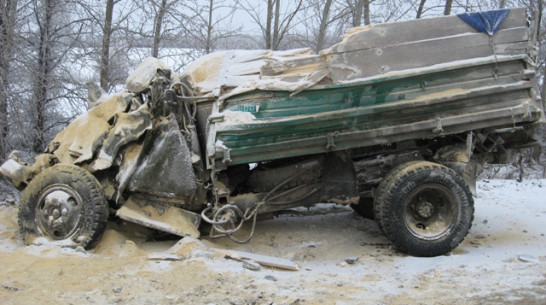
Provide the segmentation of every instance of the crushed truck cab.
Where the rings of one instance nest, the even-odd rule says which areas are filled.
[[[0,168],[0,172],[22,191],[19,214],[22,239],[28,243],[41,236],[61,242],[91,248],[99,241],[111,211],[121,218],[176,235],[198,237],[206,222],[211,237],[226,236],[238,242],[247,242],[253,235],[242,236],[239,231],[245,222],[255,226],[258,215],[276,215],[290,208],[326,203],[349,205],[362,216],[375,219],[380,229],[399,250],[417,256],[437,256],[451,251],[465,238],[472,224],[474,209],[473,194],[476,177],[484,163],[509,163],[520,149],[539,145],[544,115],[535,73],[535,26],[523,8],[381,24],[351,29],[341,42],[315,55],[308,49],[280,51],[261,50],[216,52],[198,59],[177,75],[156,58],[148,58],[128,77],[125,92],[101,97],[95,106],[59,133],[33,166],[22,162],[15,154]]]

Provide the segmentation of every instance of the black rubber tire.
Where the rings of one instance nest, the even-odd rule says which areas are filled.
[[[93,248],[101,238],[106,226],[108,217],[108,204],[101,185],[91,173],[84,169],[76,166],[64,164],[58,164],[50,168],[44,170],[35,177],[24,190],[21,197],[18,214],[20,233],[25,244],[33,244],[36,237],[44,237],[49,240],[59,242],[63,245],[74,247],[81,246],[87,249]]]
[[[415,256],[428,257],[442,255],[450,252],[460,244],[468,233],[472,224],[474,211],[474,204],[471,191],[462,178],[453,170],[445,166],[430,162],[422,161],[402,164],[390,172],[380,184],[376,192],[375,213],[377,223],[386,236],[400,251]]]
[[[424,161],[420,160],[412,160],[398,165],[391,169],[378,186],[374,193],[374,202],[373,208],[374,218],[381,232],[385,233],[384,232],[381,214],[383,209],[376,203],[380,200],[384,200],[380,197],[386,193],[386,188],[393,183],[394,179],[398,179],[398,173],[404,169],[414,164],[420,163]]]
[[[374,212],[374,207],[373,198],[361,197],[358,204],[351,204],[350,207],[358,214],[363,217],[371,220],[375,219]]]

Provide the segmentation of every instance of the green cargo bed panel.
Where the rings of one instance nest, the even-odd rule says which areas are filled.
[[[212,116],[209,136],[213,135],[215,147],[212,157],[217,167],[303,155],[389,143],[411,139],[428,138],[494,126],[501,127],[540,120],[540,107],[535,100],[530,76],[524,73],[527,62],[525,58],[521,57],[503,57],[501,61],[488,58],[470,64],[466,62],[423,71],[414,71],[347,84],[325,86],[303,91],[292,97],[289,92],[277,91],[257,91],[232,97],[221,104],[222,112],[218,112]],[[245,120],[233,120],[227,116],[222,118],[223,114],[244,113]]]

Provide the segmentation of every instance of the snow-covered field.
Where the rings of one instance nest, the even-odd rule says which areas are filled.
[[[180,260],[151,260],[175,244],[177,240],[159,241],[146,241],[146,230],[129,224],[112,222],[98,247],[88,252],[49,245],[22,246],[17,238],[16,206],[5,203],[0,206],[0,303],[5,304],[546,304],[546,180],[526,180],[520,183],[512,180],[484,180],[479,182],[474,224],[465,241],[449,255],[432,258],[415,258],[396,252],[381,234],[373,221],[361,218],[345,206],[321,205],[297,215],[288,215],[258,223],[254,237],[249,244],[239,245],[225,239],[190,241],[175,251]],[[240,261],[227,259],[215,249],[233,249],[289,259],[301,266],[299,272],[263,267],[254,271],[247,268]]]

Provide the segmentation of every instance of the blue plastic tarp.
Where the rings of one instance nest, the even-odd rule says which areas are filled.
[[[476,29],[491,36],[496,33],[509,13],[509,9],[504,9],[502,10],[498,10],[482,12],[460,14],[457,16]]]

